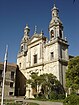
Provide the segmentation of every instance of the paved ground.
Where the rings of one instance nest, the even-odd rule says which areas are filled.
[[[30,102],[36,103],[40,105],[62,105],[64,104],[60,102],[56,102],[44,101],[33,100],[25,99],[22,97],[18,97],[12,98],[14,97],[10,98],[6,97],[5,99],[10,99],[11,100],[12,99],[16,101],[18,101],[27,102],[25,103]]]
[[[63,103],[57,102],[55,102],[43,101],[31,100],[26,100],[26,102],[31,102],[38,103],[40,105],[63,105]]]

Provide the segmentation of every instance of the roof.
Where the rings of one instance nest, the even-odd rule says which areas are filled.
[[[10,71],[8,70],[12,71],[10,70],[16,70],[17,66],[17,64],[13,63],[7,63],[7,70]],[[3,62],[0,62],[0,70],[3,70],[4,66]]]

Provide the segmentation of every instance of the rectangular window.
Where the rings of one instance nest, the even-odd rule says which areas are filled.
[[[2,87],[2,82],[0,80],[0,87]]]
[[[0,75],[2,78],[2,70],[0,70]]]
[[[13,94],[13,92],[9,92],[9,95],[12,96]]]
[[[38,54],[34,55],[34,64],[37,63],[37,55]]]
[[[14,73],[15,72],[11,71],[11,79],[14,79]]]
[[[50,60],[51,58],[51,61],[54,57],[54,52],[51,52]]]
[[[10,87],[13,88],[13,82],[10,82]]]

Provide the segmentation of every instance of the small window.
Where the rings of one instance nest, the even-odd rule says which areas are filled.
[[[60,38],[62,38],[62,31],[60,29],[59,34],[60,32]]]
[[[54,36],[54,32],[55,31],[51,30],[51,38],[55,37]]]
[[[13,82],[10,82],[10,87],[13,88]]]
[[[50,55],[52,61],[53,57],[54,59],[54,54],[55,53],[51,52],[51,57]]]
[[[0,87],[2,87],[2,82],[0,80]]]
[[[0,70],[0,75],[2,78],[2,70]]]
[[[23,50],[23,46],[21,46],[21,53]]]
[[[37,63],[37,55],[38,54],[34,55],[34,64]]]
[[[13,94],[13,92],[9,92],[9,95],[12,96]]]
[[[19,63],[19,67],[21,68],[21,63]]]
[[[14,79],[14,73],[15,72],[11,71],[11,79]]]

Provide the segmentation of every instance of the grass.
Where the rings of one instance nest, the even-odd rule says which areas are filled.
[[[26,104],[21,104],[24,102],[19,102],[19,101],[15,103],[14,100],[7,99],[9,100],[5,99],[4,100],[5,105],[24,105]],[[40,104],[29,102],[28,101],[28,105],[38,105]],[[1,102],[1,98],[0,101]],[[0,103],[0,104],[1,104],[2,103]]]
[[[42,101],[46,101],[57,102],[63,102],[64,100],[65,99],[60,99],[56,100],[52,99],[51,101],[51,99],[47,99],[37,98],[31,99],[30,97],[30,100],[35,100]]]
[[[7,103],[4,105],[23,105],[23,102],[19,102],[19,101],[15,103],[14,100],[6,100],[5,98],[4,103]],[[45,101],[58,102],[62,102],[63,104],[63,100],[53,100],[47,99],[49,100],[45,99],[29,99],[32,100]],[[28,105],[40,105],[36,103],[34,103],[30,102],[32,103],[28,102]],[[25,105],[25,104],[24,103],[24,105]]]
[[[19,101],[15,103],[14,100],[4,100],[5,105],[27,105],[22,103],[24,102],[19,102]],[[39,105],[39,104],[31,102],[28,102],[28,105]],[[1,100],[0,99],[0,101],[1,101]],[[1,104],[1,103],[0,102],[0,104]]]
[[[6,103],[8,104],[4,104],[7,105],[23,105],[19,103]],[[28,105],[38,105],[40,104],[34,103],[28,103]]]
[[[30,103],[27,105],[38,105],[40,104],[34,103]]]
[[[18,104],[12,103],[8,103],[4,105],[21,105],[23,104]]]

